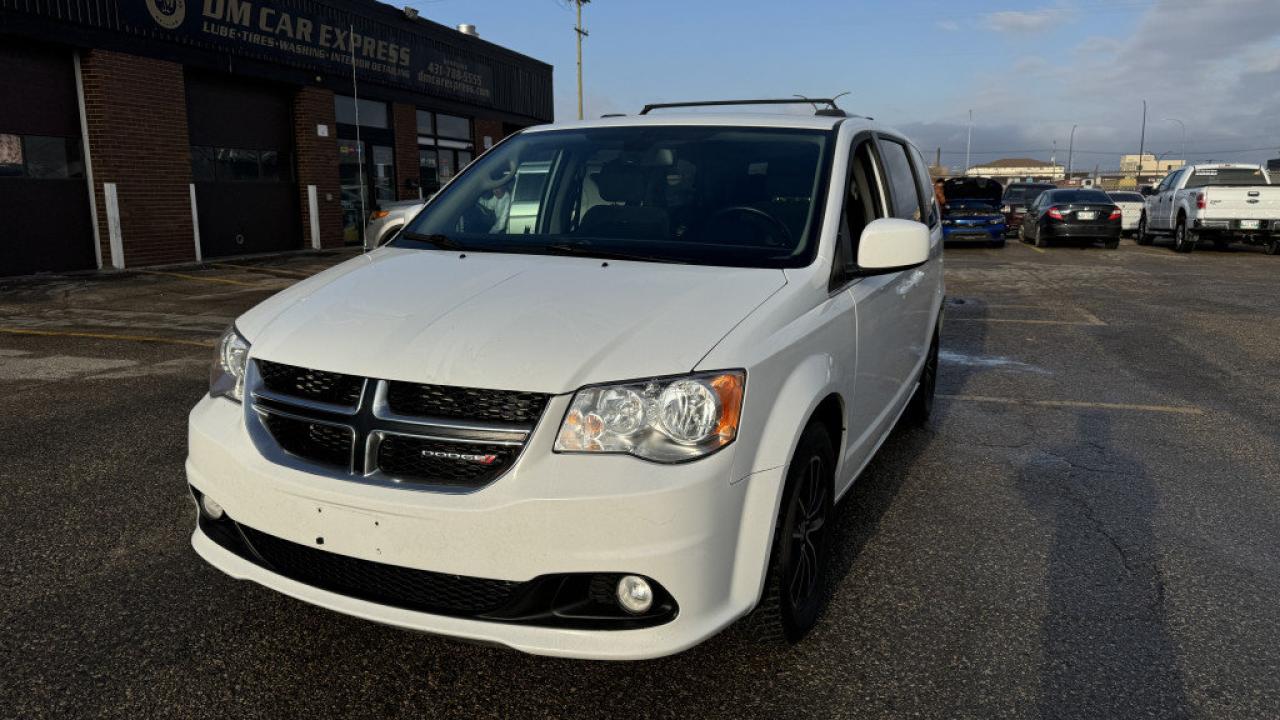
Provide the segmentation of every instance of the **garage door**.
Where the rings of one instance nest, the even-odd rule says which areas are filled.
[[[255,83],[228,76],[199,74],[188,71],[186,85],[193,173],[197,202],[202,253],[205,258],[298,249],[303,242],[294,169],[291,100],[291,88]]]
[[[28,274],[32,272],[82,270],[96,267],[88,191],[81,151],[79,116],[72,51],[18,42],[0,34],[0,276]]]

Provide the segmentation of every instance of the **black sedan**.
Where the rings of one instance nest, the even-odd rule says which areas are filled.
[[[1033,242],[1038,247],[1046,247],[1053,240],[1068,240],[1088,244],[1101,241],[1108,250],[1119,247],[1122,223],[1122,211],[1103,191],[1084,189],[1056,189],[1042,192],[1025,214],[1019,230],[1019,239],[1025,242]]]

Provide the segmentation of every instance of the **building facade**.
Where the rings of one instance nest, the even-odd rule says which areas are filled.
[[[544,63],[374,0],[0,0],[0,276],[195,261],[209,258],[360,243],[365,216],[381,203],[428,195],[484,150],[520,127],[552,121],[552,68]]]
[[[1141,172],[1146,173],[1157,173],[1162,174],[1180,169],[1186,165],[1185,160],[1160,158],[1152,154],[1145,154],[1141,156],[1137,154],[1121,155],[1120,168],[1121,172],[1135,173],[1139,171],[1139,162],[1141,158]]]
[[[1000,180],[1057,181],[1065,178],[1065,172],[1062,165],[1028,158],[1006,158],[968,168],[965,172],[966,176],[986,177]]]

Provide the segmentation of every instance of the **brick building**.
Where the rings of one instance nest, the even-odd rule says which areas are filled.
[[[381,203],[417,198],[439,187],[476,155],[516,129],[552,120],[552,67],[466,33],[418,18],[415,13],[370,0],[0,0],[0,276],[106,267],[122,268],[275,251],[362,243],[363,218]]]

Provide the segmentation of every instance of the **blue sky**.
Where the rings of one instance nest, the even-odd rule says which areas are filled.
[[[968,109],[974,110],[973,163],[1009,156],[1051,157],[1066,163],[1071,126],[1075,124],[1075,169],[1118,166],[1120,152],[1137,152],[1143,99],[1149,100],[1147,151],[1179,157],[1183,140],[1177,118],[1186,125],[1188,155],[1192,160],[1251,161],[1280,156],[1280,0],[1025,0],[1021,2],[796,0],[771,3],[719,0],[595,0],[585,7],[587,115],[637,111],[645,102],[696,98],[822,95],[851,91],[841,106],[874,117],[909,133],[929,156],[941,146],[944,164],[963,165]],[[566,0],[420,0],[411,3],[427,18],[449,25],[475,23],[484,38],[555,65],[557,119],[576,116],[573,13]]]

